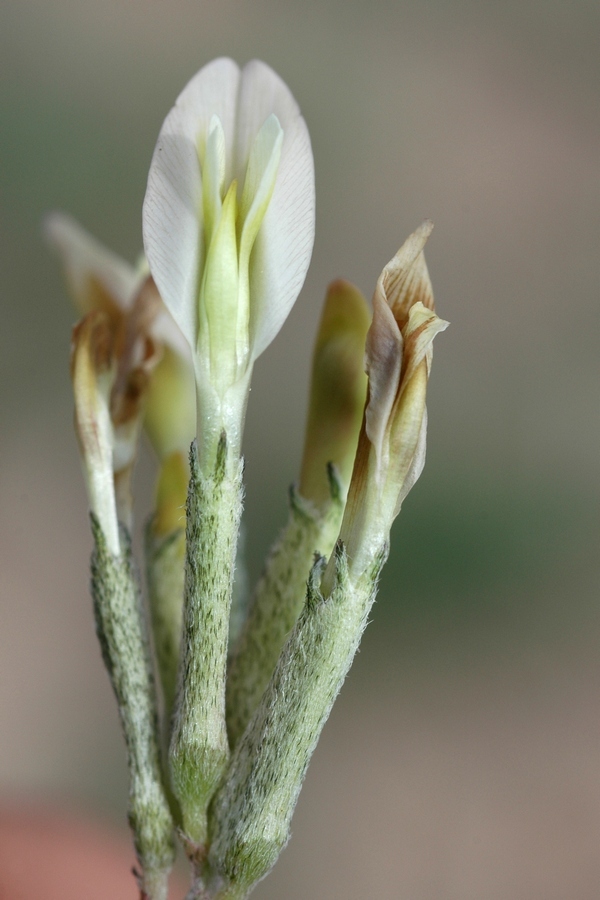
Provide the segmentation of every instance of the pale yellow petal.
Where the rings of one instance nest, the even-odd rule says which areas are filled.
[[[364,371],[364,357],[366,336],[370,320],[368,306],[361,292],[350,283],[340,280],[331,284],[328,290],[318,331],[313,357],[308,418],[299,486],[300,494],[320,508],[331,498],[326,464],[333,462],[345,491],[350,479],[365,402],[367,381]]]

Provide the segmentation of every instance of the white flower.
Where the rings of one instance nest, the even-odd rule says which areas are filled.
[[[266,64],[253,60],[241,70],[231,59],[217,59],[200,70],[182,91],[162,127],[151,164],[143,215],[144,246],[150,269],[163,299],[194,353],[198,395],[200,442],[208,453],[224,428],[230,443],[238,452],[252,364],[276,336],[298,295],[308,269],[314,238],[314,171],[308,129],[288,88]]]

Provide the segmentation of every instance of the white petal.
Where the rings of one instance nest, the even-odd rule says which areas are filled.
[[[225,137],[225,144],[228,151],[227,170],[231,171],[231,148],[234,142],[235,117],[240,77],[239,67],[231,60],[223,58],[212,62],[199,71],[185,87],[162,126],[151,164],[143,212],[144,247],[154,279],[164,301],[191,347],[195,350],[197,321],[198,278],[202,266],[204,249],[201,244],[202,224],[202,186],[198,154],[204,151],[202,143],[207,137],[213,116],[219,116]]]
[[[243,178],[254,139],[267,118],[274,113],[283,129],[283,143],[275,188],[254,246],[251,265],[250,293],[253,305],[250,324],[253,359],[262,353],[280,330],[303,285],[313,248],[315,203],[314,188],[314,164],[308,131],[297,104],[288,87],[268,65],[256,60],[249,63],[242,71],[236,133],[235,172]]]
[[[151,336],[159,343],[165,344],[177,353],[177,355],[187,362],[191,368],[192,362],[191,349],[187,341],[184,337],[179,327],[175,322],[168,310],[163,306],[151,326]]]
[[[130,305],[142,279],[136,269],[101,244],[86,231],[70,216],[61,212],[52,212],[45,218],[43,228],[46,239],[61,257],[74,303],[83,314],[89,312],[93,305],[93,293],[90,282],[91,277],[100,283],[114,301],[123,309]]]
[[[226,166],[226,151],[225,138],[220,119],[216,115],[212,117],[203,157],[201,163],[201,169],[204,227],[204,238],[205,248],[209,246],[214,231],[220,218]]]
[[[240,205],[239,216],[243,223],[239,244],[239,278],[238,287],[237,342],[239,347],[250,350],[251,340],[251,330],[255,310],[260,307],[257,297],[251,300],[250,287],[252,251],[274,191],[277,177],[283,139],[283,131],[276,116],[272,113],[266,120],[255,139],[250,153]],[[246,364],[251,361],[246,357]]]
[[[240,242],[240,258],[249,254],[271,199],[276,181],[280,159],[284,133],[276,116],[272,113],[264,123],[257,135],[251,149],[244,182],[239,213],[243,226]]]
[[[140,279],[132,298],[132,306],[137,301],[139,292],[154,292],[154,297],[147,296],[148,309],[154,306],[155,312],[149,327],[149,333],[157,345],[168,345],[187,365],[192,366],[192,359],[190,346],[160,297],[154,281],[149,278],[150,274],[145,257],[142,255],[136,264],[136,273]]]

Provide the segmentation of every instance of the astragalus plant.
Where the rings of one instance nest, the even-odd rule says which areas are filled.
[[[299,482],[290,490],[290,515],[247,605],[234,578],[243,500],[242,436],[254,362],[277,335],[304,283],[314,240],[314,170],[308,129],[288,88],[268,66],[255,60],[241,69],[230,59],[218,59],[201,69],[185,87],[163,124],[152,160],[143,210],[144,257],[132,267],[98,244],[67,216],[56,212],[46,219],[46,237],[62,258],[69,291],[84,317],[74,328],[71,367],[75,401],[75,423],[88,491],[93,536],[92,587],[97,634],[119,707],[130,769],[129,818],[139,863],[138,880],[142,899],[166,900],[177,834],[192,865],[190,898],[244,898],[270,870],[288,839],[291,818],[312,752],[357,649],[388,551],[390,527],[425,464],[426,396],[434,336],[448,325],[436,316],[423,250],[432,226],[425,221],[383,269],[374,291],[372,314],[359,290],[343,280],[329,286],[314,351],[306,436]],[[131,476],[143,427],[160,460],[154,511],[145,531],[147,602],[143,601],[131,547],[133,512]]]

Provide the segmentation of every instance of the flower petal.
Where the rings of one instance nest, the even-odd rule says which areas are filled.
[[[284,323],[303,285],[313,248],[315,204],[314,185],[314,165],[308,130],[297,104],[288,87],[266,63],[255,60],[246,65],[242,72],[236,132],[235,170],[244,177],[254,139],[269,116],[275,114],[283,130],[283,142],[275,187],[253,249],[251,264],[250,287],[252,306],[250,327],[253,359],[257,358],[272,341]]]
[[[242,227],[239,243],[239,284],[238,288],[237,341],[240,346],[249,345],[250,327],[253,312],[250,294],[250,261],[253,248],[273,193],[277,177],[283,139],[283,132],[276,116],[271,114],[261,128],[252,146],[247,168],[240,205],[240,223]]]
[[[149,382],[144,414],[144,427],[159,460],[163,461],[172,453],[177,452],[186,458],[196,430],[196,404],[194,372],[190,362],[166,345],[163,350],[163,354]]]
[[[201,165],[202,191],[204,226],[204,239],[205,249],[209,247],[221,213],[226,164],[226,151],[225,138],[221,122],[217,115],[212,116]]]
[[[240,219],[243,224],[240,239],[240,267],[247,264],[255,240],[269,205],[276,182],[283,138],[283,131],[276,116],[272,114],[267,119],[258,133],[252,147],[247,168],[240,205]]]
[[[402,375],[402,383],[400,391],[400,397],[422,359],[427,359],[427,369],[428,375],[431,364],[431,347],[434,337],[448,327],[449,323],[439,318],[435,313],[423,306],[422,302],[417,302],[411,307],[407,324],[403,330],[404,344],[404,353]]]
[[[366,370],[369,380],[368,401],[365,413],[365,426],[367,435],[375,450],[378,466],[384,466],[388,463],[384,457],[385,437],[400,384],[403,350],[403,338],[397,323],[390,308],[381,293],[376,290],[373,300],[373,320],[367,335],[365,355]]]
[[[223,129],[228,157],[226,161],[226,184],[231,174],[231,148],[233,144],[240,72],[236,62],[221,57],[200,70],[184,88],[162,126],[152,160],[143,210],[143,230],[145,251],[160,294],[193,350],[196,345],[198,281],[204,258],[202,242],[202,185],[199,158],[205,151],[203,143],[208,135],[213,116],[218,116]]]
[[[329,285],[313,352],[309,406],[299,486],[299,492],[303,499],[311,501],[317,508],[325,509],[331,498],[331,491],[327,468],[328,463],[334,463],[344,494],[350,480],[364,410],[367,382],[364,370],[365,339],[370,325],[369,307],[361,292],[349,282],[338,280]]]
[[[71,368],[75,405],[75,423],[87,485],[88,494],[91,510],[97,517],[111,553],[118,555],[120,551],[119,534],[114,485],[112,460],[114,436],[110,413],[110,398],[115,376],[115,367],[113,357],[113,337],[108,317],[100,311],[92,310],[73,329]]]
[[[142,279],[137,270],[101,244],[86,231],[69,215],[57,211],[49,214],[45,219],[43,227],[45,237],[51,247],[57,251],[63,261],[67,282],[75,305],[83,314],[113,302],[122,309],[127,309],[130,305]],[[107,296],[98,296],[102,292]]]
[[[401,489],[398,496],[394,510],[394,517],[397,516],[406,497],[418,480],[424,469],[426,453],[427,421],[428,423],[427,409],[424,408],[418,440],[410,466],[404,478]]]
[[[192,369],[192,364],[191,348],[170,313],[161,301],[153,321],[150,327],[150,334],[156,343],[167,346],[172,350]],[[159,298],[158,290],[152,280],[142,288],[148,291],[154,290]]]
[[[237,185],[233,182],[224,200],[220,217],[207,254],[201,292],[200,315],[207,325],[200,328],[198,348],[200,362],[203,368],[208,364],[210,368],[211,381],[216,387],[222,385],[224,390],[237,379],[236,322],[238,311],[238,263],[236,239],[236,223]]]
[[[433,229],[433,223],[427,219],[405,242],[394,257],[385,267],[378,281],[376,291],[384,293],[398,323],[402,329],[406,323],[410,308],[414,303],[421,301],[428,309],[434,310],[434,301],[432,288],[423,252],[426,242]]]

